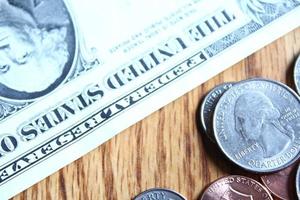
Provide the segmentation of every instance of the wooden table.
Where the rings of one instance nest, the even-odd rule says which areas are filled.
[[[257,176],[246,172],[236,167],[226,160],[216,147],[208,141],[198,126],[196,119],[200,102],[206,93],[215,86],[223,82],[236,81],[258,76],[283,82],[293,88],[293,69],[295,60],[300,52],[300,27],[247,58],[171,103],[129,128],[96,149],[18,195],[13,200],[120,200],[129,200],[144,190],[155,187],[169,188],[177,191],[184,195],[188,200],[198,199],[206,186],[219,177],[230,174],[240,174],[256,178]]]

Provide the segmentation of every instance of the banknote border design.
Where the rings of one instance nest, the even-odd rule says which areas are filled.
[[[44,160],[45,159],[53,156],[56,152],[60,151],[74,143],[80,140],[96,129],[105,124],[121,113],[150,95],[152,95],[155,91],[159,90],[170,83],[186,74],[188,72],[195,68],[200,66],[208,60],[218,54],[222,51],[230,47],[242,39],[250,34],[259,30],[264,27],[253,21],[237,30],[231,33],[217,41],[205,48],[159,76],[153,79],[137,89],[125,95],[121,98],[119,98],[112,103],[107,106],[102,108],[83,120],[75,126],[72,127],[60,134],[50,139],[37,147],[35,147],[24,153],[16,159],[8,162],[8,163],[1,166],[0,172],[2,172],[10,166],[12,166],[23,159],[32,154],[38,150],[49,147],[49,144],[54,141],[68,133],[72,133],[74,135],[80,135],[77,137],[75,137],[71,140],[63,144],[56,149],[46,154],[41,158],[33,162],[28,164],[28,165],[3,179],[0,180],[0,186],[23,173]],[[110,106],[115,105],[115,106],[121,101],[127,98],[130,99],[131,95],[142,89],[146,87],[150,84],[159,80],[163,76],[167,74],[178,70],[183,64],[187,64],[190,60],[197,56],[201,58],[202,61],[190,67],[178,74],[173,78],[167,82],[152,90],[142,97],[136,101],[131,102],[127,107],[120,107],[119,111],[111,115],[105,112]],[[76,129],[88,122],[92,118],[100,114],[103,121],[97,124],[91,128],[86,128],[87,130],[85,132],[75,133],[71,131],[76,131]],[[300,3],[295,3],[292,7],[279,14],[265,24],[266,25],[285,14],[294,9],[299,7]],[[243,32],[250,27],[254,29],[251,31],[245,32],[245,34],[239,34]],[[222,48],[221,51],[217,49]]]
[[[19,158],[14,161],[17,162],[21,160],[28,155],[32,155],[37,149],[41,149],[51,142],[56,140],[63,135],[71,132],[71,133],[75,135],[74,131],[81,126],[86,124],[91,119],[97,115],[101,115],[103,120],[103,121],[95,126],[91,129],[87,129],[86,132],[82,132],[79,137],[75,138],[69,142],[64,144],[44,157],[43,158],[32,163],[24,168],[24,170],[33,165],[33,166],[41,162],[44,158],[53,156],[51,155],[59,150],[61,150],[67,147],[83,138],[96,129],[110,121],[114,117],[115,117],[120,113],[135,104],[144,99],[158,90],[184,75],[188,72],[202,64],[209,59],[204,55],[203,51],[200,51],[174,67],[166,72],[155,78],[150,81],[132,92],[129,93],[121,98],[119,98],[112,103],[91,115],[81,122],[65,131],[61,134],[52,138],[46,142],[45,142],[37,148],[32,149],[29,153],[24,153],[22,157],[20,155]],[[124,107],[117,112],[112,115],[107,114],[105,111],[113,105],[115,105],[119,102],[127,98],[131,98],[131,94],[135,93],[149,85],[164,76],[177,70],[181,71],[181,65],[189,63],[190,60],[197,56],[201,58],[202,62],[196,64],[191,67],[189,67],[183,72],[179,74],[170,80],[166,83],[161,85],[161,87],[156,88],[150,92],[143,96],[137,101],[130,104],[126,107]],[[0,186],[9,179],[5,179],[3,183],[0,179]],[[7,165],[0,170],[1,171],[11,164],[5,164]],[[18,174],[22,171],[18,171],[14,174]],[[15,177],[10,177],[13,178]]]

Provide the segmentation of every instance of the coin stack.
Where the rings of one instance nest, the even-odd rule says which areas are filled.
[[[297,93],[287,86],[277,81],[260,78],[255,78],[242,81],[236,83],[232,82],[222,84],[217,86],[208,93],[202,102],[200,112],[201,125],[207,137],[213,143],[215,143],[227,158],[236,165],[245,170],[253,173],[260,174],[260,182],[249,177],[237,175],[232,175],[221,178],[209,185],[203,193],[200,200],[239,200],[243,199],[256,200],[273,200],[271,193],[276,197],[283,200],[300,200],[300,166],[299,162],[300,152],[300,97],[297,95],[300,94],[300,55],[294,68],[294,77]],[[162,200],[166,199],[181,200],[187,200],[182,195],[172,190],[160,188],[154,188],[143,192],[134,198],[134,200],[153,199]]]
[[[239,176],[230,176],[222,178],[211,184],[203,194],[202,200],[223,199],[273,199],[269,191],[278,198],[294,200],[296,195],[292,194],[297,190],[298,199],[300,199],[299,189],[300,181],[299,163],[300,151],[300,98],[297,93],[287,86],[277,81],[260,78],[254,78],[235,83],[224,83],[211,90],[203,100],[200,111],[201,124],[206,135],[211,141],[217,145],[226,158],[241,168],[250,172],[261,174],[261,180],[262,184],[257,181],[247,177]],[[300,86],[300,55],[295,65],[294,76],[297,91],[299,94]],[[298,172],[296,177],[297,168]]]

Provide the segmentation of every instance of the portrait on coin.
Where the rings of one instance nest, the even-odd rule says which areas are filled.
[[[249,91],[249,92],[240,96],[237,100],[235,104],[234,110],[235,122],[235,129],[242,137],[246,142],[257,142],[262,149],[263,153],[263,157],[268,158],[276,155],[285,149],[290,143],[294,138],[294,133],[292,129],[285,127],[279,122],[280,114],[279,110],[275,108],[270,98],[263,93],[258,91]]]
[[[45,13],[50,13],[51,8],[50,3],[59,4],[58,1],[53,2],[48,0],[43,1],[23,0],[0,0],[0,80],[1,96],[18,99],[28,99],[40,96],[47,93],[57,87],[62,81],[70,70],[70,61],[72,58],[72,48],[69,44],[70,40],[67,35],[70,31],[70,17],[66,14],[66,10],[56,11],[56,20],[46,18],[52,17]]]

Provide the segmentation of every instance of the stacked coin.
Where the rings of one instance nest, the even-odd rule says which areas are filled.
[[[258,182],[253,179],[247,177],[234,175],[232,176],[228,176],[220,179],[211,184],[204,192],[201,198],[201,200],[239,200],[243,199],[256,200],[272,200],[272,197],[268,190]]]
[[[281,83],[271,80],[254,78],[237,83],[224,93],[219,100],[215,108],[213,120],[213,129],[215,138],[218,145],[226,157],[234,163],[246,170],[258,173],[267,173],[277,171],[290,165],[297,160],[300,155],[300,127],[297,125],[300,124],[300,100],[297,94],[285,85]]]
[[[204,99],[202,104],[201,107],[200,114],[201,124],[204,131],[204,133],[206,133],[208,138],[213,142],[215,142],[215,138],[213,132],[213,125],[212,127],[213,116],[214,110],[218,101],[223,94],[225,92],[232,87],[234,83],[224,83],[222,84],[217,86],[208,93]]]
[[[296,174],[298,167],[298,163],[294,163],[294,164],[286,168],[285,169],[275,173],[263,175],[262,174],[261,179],[263,183],[269,190],[272,194],[278,198],[285,200],[292,200],[297,198],[296,195],[296,187],[294,187],[295,183],[297,187],[297,183]]]
[[[182,195],[174,191],[168,189],[160,188],[152,188],[154,189],[150,189],[143,192],[134,198],[134,200],[186,200]]]
[[[300,98],[291,88],[279,82],[271,80],[259,78],[254,78],[235,83],[225,83],[216,87],[210,91],[204,99],[201,106],[200,113],[202,127],[208,138],[217,144],[219,148],[228,159],[238,166],[248,171],[256,173],[264,173],[261,178],[263,184],[276,196],[281,199],[296,199],[292,194],[297,189],[298,198],[300,189],[300,168],[296,176],[292,171],[298,167],[298,160],[300,156]],[[229,184],[225,186],[222,182],[230,179],[234,180],[234,177],[230,176],[219,180],[212,184],[204,193],[202,199],[216,199],[206,195],[210,191],[211,196],[216,195],[213,191],[220,191],[222,186],[224,190],[223,194],[227,193],[233,196],[237,194],[252,195],[248,187],[248,192],[243,192],[237,185],[236,194],[234,187]],[[300,90],[300,56],[296,63],[294,73],[295,82],[298,93]],[[296,189],[291,191],[291,184],[293,188]],[[217,186],[221,188],[217,190]]]
[[[300,165],[298,165],[298,168],[296,176],[296,191],[298,199],[299,200],[300,200]]]
[[[296,90],[298,93],[299,95],[300,93],[300,56],[299,56],[295,64],[294,71],[294,81],[296,89]]]
[[[298,124],[300,124],[300,100],[297,94],[289,88],[283,84],[275,81],[255,78],[239,82],[234,84],[230,83],[226,83],[219,86],[212,90],[204,100],[202,104],[201,114],[201,122],[203,127],[207,127],[205,132],[211,140],[214,140],[227,158],[239,166],[249,171],[256,172],[271,172],[280,170],[290,165],[298,159],[300,155],[300,133]],[[218,103],[214,102],[219,98]],[[208,128],[212,125],[213,129]],[[214,112],[213,118],[211,112]]]

